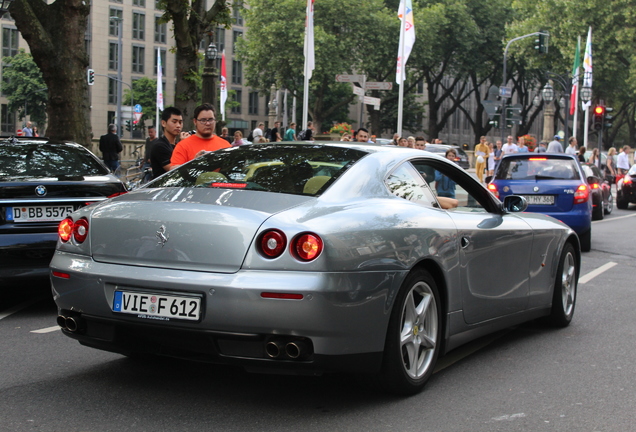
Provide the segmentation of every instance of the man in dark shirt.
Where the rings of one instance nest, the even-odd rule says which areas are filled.
[[[107,167],[113,172],[115,172],[119,166],[119,153],[121,153],[123,149],[121,142],[117,134],[117,126],[114,124],[109,124],[108,129],[108,133],[100,137],[99,148],[102,153],[103,160]]]
[[[162,112],[161,119],[161,124],[165,135],[155,140],[151,150],[150,159],[153,172],[153,179],[165,173],[171,169],[170,161],[174,148],[177,136],[180,136],[183,125],[183,121],[181,111],[174,107],[168,107]]]

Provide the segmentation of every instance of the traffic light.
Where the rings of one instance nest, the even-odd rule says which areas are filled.
[[[540,30],[535,41],[534,49],[538,51],[536,52],[543,53],[547,53],[548,51],[547,39],[548,37],[546,33],[542,30]]]
[[[601,105],[597,105],[594,109],[593,113],[594,117],[593,126],[595,130],[602,130],[605,120],[605,110],[606,110],[605,106]]]
[[[95,79],[95,71],[92,69],[88,69],[87,72],[87,77],[88,85],[94,85]]]
[[[510,106],[506,108],[506,127],[510,128],[516,125],[522,125],[522,119],[521,114],[522,108],[521,104],[516,104]]]
[[[613,116],[608,113],[614,112],[613,108],[609,107],[605,107],[605,112],[603,126],[606,128],[611,128],[612,124]]]
[[[132,125],[131,120],[126,120],[126,126],[125,126],[127,131],[131,131],[133,126]]]

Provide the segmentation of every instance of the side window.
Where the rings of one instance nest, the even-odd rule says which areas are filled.
[[[433,193],[429,188],[427,184],[413,167],[410,163],[404,163],[390,174],[385,182],[390,192],[397,196],[406,200],[412,201],[430,207],[438,207],[437,201]]]
[[[448,209],[452,211],[477,212],[487,212],[486,191],[475,181],[467,177],[466,173],[458,167],[441,162],[430,160],[413,161],[413,166],[428,183],[436,196],[456,199],[458,202],[457,208]]]

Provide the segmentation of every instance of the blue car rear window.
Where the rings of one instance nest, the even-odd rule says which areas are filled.
[[[563,159],[543,157],[538,156],[527,158],[504,158],[499,167],[496,174],[495,179],[502,180],[579,180],[580,176],[576,161],[572,159]]]
[[[344,172],[353,164],[366,155],[364,151],[352,149],[317,145],[261,144],[249,145],[216,151],[194,160],[175,169],[149,184],[148,187],[175,187],[220,188],[254,190],[313,196],[318,196]]]

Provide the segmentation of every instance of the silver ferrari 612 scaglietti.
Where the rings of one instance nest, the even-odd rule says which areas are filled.
[[[59,310],[58,322],[64,333],[84,345],[127,355],[154,354],[211,362],[239,364],[252,371],[266,370],[316,374],[332,370],[374,374],[389,391],[405,394],[418,392],[432,375],[438,356],[484,334],[543,316],[556,326],[567,326],[573,317],[581,251],[577,235],[563,223],[541,214],[525,213],[525,198],[511,195],[502,203],[457,164],[422,150],[349,143],[276,143],[236,147],[212,152],[170,171],[141,189],[76,211],[60,223],[57,249],[51,264],[52,291]]]

